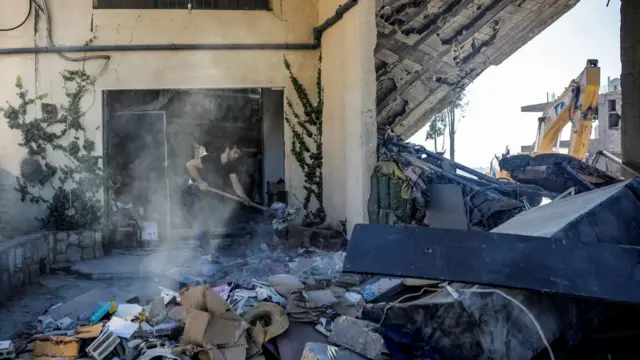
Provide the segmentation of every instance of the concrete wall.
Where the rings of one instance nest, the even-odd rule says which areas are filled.
[[[76,63],[67,61],[54,54],[0,55],[0,104],[17,101],[13,85],[17,74],[21,76],[26,87],[33,94],[49,93],[48,102],[60,104],[66,101],[60,75],[61,70],[85,67],[89,73],[97,76],[96,91],[85,97],[83,104],[87,112],[85,124],[89,136],[97,142],[98,149],[102,149],[102,106],[101,91],[107,89],[206,88],[239,87],[268,87],[285,88],[286,93],[293,94],[283,63],[283,54],[289,58],[294,72],[312,93],[314,89],[318,51],[292,51],[252,50],[248,51],[149,52],[128,52],[110,53],[112,59],[108,63],[98,60]],[[207,11],[155,10],[93,10],[91,1],[83,0],[48,1],[52,17],[53,39],[59,45],[83,45],[92,38],[95,45],[122,44],[205,43],[312,43],[312,29],[325,16],[319,16],[317,2],[313,0],[286,0],[274,1],[273,11]],[[343,161],[327,164],[325,174],[346,172],[347,151],[340,135],[335,136],[331,129],[347,133],[355,140],[350,145],[348,160],[362,164],[363,148],[363,127],[358,118],[372,109],[365,105],[363,90],[355,90],[367,83],[370,92],[375,91],[373,73],[365,82],[364,73],[369,74],[367,56],[371,57],[373,45],[370,39],[375,36],[375,30],[368,34],[353,30],[365,22],[373,23],[373,5],[367,4],[358,7],[328,35],[334,39],[334,53],[340,62],[349,60],[346,84],[329,85],[326,91],[334,94],[326,103],[326,108],[340,113],[332,117],[333,127],[325,131],[325,145],[327,149],[339,148]],[[13,188],[24,152],[18,145],[20,135],[8,129],[4,119],[0,119],[0,214],[3,224],[0,233],[5,236],[32,231],[39,225],[33,218],[39,210],[31,205],[21,204]],[[33,13],[27,23],[18,30],[0,33],[0,48],[46,46],[45,18],[40,15],[36,24]],[[290,134],[287,129],[285,139],[285,178],[289,192],[303,199],[302,174],[290,151]],[[28,1],[0,0],[0,28],[10,27],[25,18]],[[345,188],[342,182],[331,182],[325,188],[325,194],[332,197],[328,203],[332,218],[339,219],[345,216],[345,203],[336,200],[344,197],[334,187]],[[333,1],[323,1],[323,14],[328,14],[326,3]],[[340,71],[330,77],[343,78],[345,74]],[[354,106],[347,109],[344,104],[346,98]],[[59,163],[65,159],[52,156],[52,161]],[[349,117],[353,123],[341,123]],[[37,115],[39,110],[34,107],[32,114]],[[365,171],[357,171],[352,175],[357,176]],[[360,199],[360,194],[347,199]],[[355,187],[353,178],[348,186]],[[355,56],[348,55],[357,49]],[[370,36],[364,41],[359,37]]]
[[[599,95],[598,105],[599,118],[597,132],[598,130],[597,139],[598,149],[590,151],[593,153],[597,150],[603,149],[614,154],[619,156],[621,153],[621,138],[620,127],[616,128],[609,128],[609,101],[616,101],[616,112],[622,116],[622,99],[621,91],[613,91]]]
[[[0,243],[0,304],[16,293],[23,286],[35,282],[41,274],[49,273],[52,266],[62,266],[82,260],[86,260],[104,257],[102,232],[96,232],[86,231],[84,232],[42,232],[16,238]]]
[[[621,0],[621,62],[622,112],[624,116],[621,126],[621,142],[623,158],[623,163],[636,171],[640,171],[640,126],[640,3],[636,0]]]
[[[343,19],[323,34],[322,45],[323,61],[322,65],[325,100],[324,115],[324,158],[325,206],[328,214],[338,221],[346,219],[349,234],[354,224],[368,222],[366,207],[370,191],[370,177],[374,169],[377,158],[376,151],[375,93],[376,89],[373,53],[376,41],[375,12],[375,1],[361,1],[357,5],[346,13]],[[331,16],[344,1],[340,0],[321,0],[319,6],[320,23]]]

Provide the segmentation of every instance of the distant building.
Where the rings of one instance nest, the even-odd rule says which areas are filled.
[[[598,102],[598,121],[593,131],[594,139],[592,139],[589,153],[591,158],[598,150],[605,150],[619,158],[622,158],[621,143],[621,99],[622,95],[621,88],[621,83],[619,78],[615,78],[609,80],[607,85],[601,91]],[[620,166],[603,159],[595,165],[604,170],[616,175],[620,175]]]
[[[621,124],[621,83],[619,78],[609,79],[607,85],[603,86],[599,95],[597,117],[593,127],[588,156],[589,162],[598,150],[605,150],[621,159],[621,136],[620,132]],[[620,175],[620,166],[602,158],[596,166],[612,174],[616,175]],[[523,112],[543,112],[548,102],[539,104],[524,106],[521,108]],[[556,151],[563,153],[567,152],[569,140],[560,140]],[[520,152],[527,153],[534,151],[534,145],[523,145]],[[553,101],[556,95],[552,95],[548,101]]]

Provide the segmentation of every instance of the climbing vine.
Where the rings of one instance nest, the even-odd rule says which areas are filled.
[[[305,195],[303,203],[303,208],[305,212],[304,221],[307,225],[318,225],[325,222],[326,214],[323,203],[323,184],[322,173],[323,163],[322,142],[323,98],[323,87],[321,77],[321,66],[318,67],[316,79],[317,101],[313,101],[306,89],[292,72],[290,63],[285,56],[284,65],[289,74],[289,78],[293,86],[295,93],[302,108],[302,113],[296,110],[290,98],[286,99],[288,111],[285,115],[285,120],[292,134],[292,153],[304,175],[304,185]],[[316,210],[310,210],[311,199],[316,199],[318,206]],[[320,53],[319,61],[320,65],[323,57]]]
[[[96,228],[100,225],[102,218],[102,206],[100,195],[105,183],[99,156],[94,154],[96,147],[96,143],[87,137],[83,123],[85,113],[80,105],[85,93],[95,85],[95,78],[89,75],[83,70],[66,70],[61,73],[67,102],[60,106],[60,112],[54,104],[42,104],[42,116],[29,119],[29,108],[47,98],[47,93],[31,97],[18,76],[15,85],[20,103],[15,106],[10,104],[5,108],[0,109],[6,119],[10,129],[20,132],[21,138],[19,145],[26,150],[27,155],[21,166],[21,177],[17,177],[17,185],[15,189],[19,192],[22,202],[45,205],[47,212],[44,218],[37,218],[44,228],[59,230],[72,230]],[[60,165],[54,165],[49,161],[54,156],[61,159],[60,154],[68,161],[57,161]]]

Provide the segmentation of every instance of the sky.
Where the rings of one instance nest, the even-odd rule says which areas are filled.
[[[475,169],[488,167],[494,155],[501,155],[508,144],[512,154],[520,151],[520,146],[534,144],[539,113],[520,113],[520,106],[545,102],[547,93],[560,95],[572,79],[578,76],[586,64],[587,59],[598,59],[601,70],[601,86],[607,85],[607,77],[615,78],[620,77],[621,70],[620,55],[620,0],[610,0],[610,5],[606,7],[607,0],[581,0],[576,6],[498,66],[489,66],[467,89],[468,104],[465,116],[461,120],[456,134],[455,161]],[[426,145],[428,149],[433,149],[433,140],[425,144],[426,127],[408,140],[411,142]],[[569,128],[564,129],[562,140],[569,139]]]

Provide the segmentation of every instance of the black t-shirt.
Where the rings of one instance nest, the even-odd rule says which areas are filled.
[[[203,168],[199,170],[202,177],[210,186],[225,187],[228,183],[229,175],[237,172],[236,165],[234,162],[227,162],[226,164],[222,164],[221,158],[220,154],[206,154],[201,157]]]

